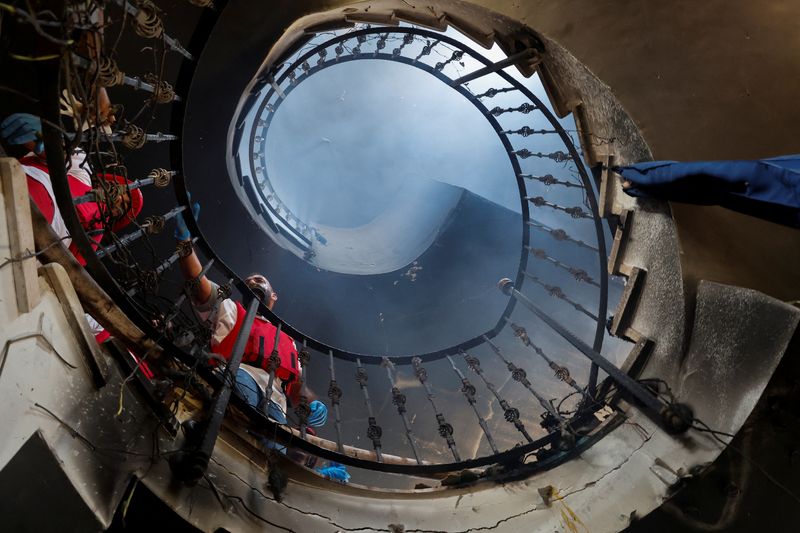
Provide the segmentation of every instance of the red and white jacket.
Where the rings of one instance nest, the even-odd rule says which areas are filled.
[[[62,216],[57,206],[47,165],[43,160],[33,154],[27,154],[20,162],[27,176],[28,182],[29,194],[57,234],[81,264],[85,266],[86,262],[79,253],[69,237],[69,232]],[[67,175],[71,194],[73,198],[85,195],[92,190],[91,175],[91,170],[85,161],[86,157],[85,152],[78,150],[73,153]],[[86,202],[75,206],[81,224],[88,232],[102,227],[100,209],[96,202]],[[98,234],[92,237],[96,244],[101,239],[102,235]]]
[[[79,253],[69,237],[69,232],[62,216],[57,206],[47,165],[44,161],[31,152],[20,160],[21,165],[26,174],[29,194],[58,236],[82,265],[86,264],[85,260]],[[86,161],[86,154],[81,150],[76,150],[71,157],[71,163],[67,173],[72,198],[84,195],[92,189],[91,180],[91,170]],[[77,213],[83,227],[88,231],[102,227],[100,220],[100,210],[95,202],[86,202],[76,206]],[[110,335],[87,313],[85,316],[98,342],[104,342]],[[98,243],[102,235],[98,234],[92,238]]]
[[[212,331],[211,350],[228,360],[246,314],[243,305],[228,298],[219,301],[218,296],[218,286],[212,282],[212,294],[208,301],[202,304],[194,303],[200,319],[209,321]],[[268,385],[269,375],[266,370],[269,358],[273,351],[277,329],[263,317],[256,316],[247,343],[240,368],[252,376],[264,394]],[[286,400],[283,384],[297,383],[301,372],[301,367],[295,342],[282,331],[278,338],[278,352],[281,362],[275,374],[271,399],[279,405],[286,412]],[[259,348],[263,342],[263,351]]]

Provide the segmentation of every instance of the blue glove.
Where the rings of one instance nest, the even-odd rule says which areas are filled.
[[[307,420],[307,426],[318,427],[322,426],[327,422],[328,411],[327,407],[322,401],[315,400],[310,403],[310,413]]]
[[[38,154],[44,151],[44,143],[41,137],[42,126],[40,118],[28,113],[16,113],[9,116],[0,123],[0,135],[9,145],[22,145],[35,140],[36,144],[34,152]]]
[[[192,238],[183,216],[183,211],[175,217],[176,221],[176,228],[174,234],[175,239],[182,241],[186,241]],[[193,217],[197,220],[199,216],[200,206],[199,202],[194,202],[191,207]],[[191,195],[188,196],[191,202]]]
[[[336,462],[330,462],[328,466],[321,468],[317,468],[316,471],[326,478],[345,484],[349,482],[351,476],[344,465]]]

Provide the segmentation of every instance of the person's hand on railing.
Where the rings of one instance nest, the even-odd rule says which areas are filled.
[[[339,482],[343,484],[347,484],[351,477],[345,466],[336,462],[330,462],[328,466],[316,469],[316,471],[324,477],[331,480]]]
[[[328,410],[326,405],[322,402],[318,400],[315,400],[310,403],[310,413],[307,420],[307,426],[318,427],[322,426],[326,423],[328,415]]]
[[[190,231],[187,226],[182,212],[175,216],[176,224],[176,228],[174,234],[175,239],[182,241],[186,241],[190,240],[192,236]],[[191,204],[191,209],[193,217],[197,220],[199,218],[200,206],[199,202],[195,202]],[[191,196],[189,193],[189,200],[191,203]]]
[[[13,146],[20,145],[25,146],[37,154],[44,152],[44,143],[42,137],[42,128],[41,119],[34,115],[27,113],[16,113],[7,117],[0,124],[0,135],[8,144]]]

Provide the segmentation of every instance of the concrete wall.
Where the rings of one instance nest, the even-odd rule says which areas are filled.
[[[800,3],[790,0],[745,1],[636,1],[546,0],[532,1],[504,0],[475,2],[521,21],[564,46],[610,87],[639,127],[655,159],[695,160],[760,158],[798,152],[799,147],[795,131],[800,118],[800,107],[795,99],[800,90],[800,35],[797,31]],[[704,279],[751,287],[785,300],[798,299],[800,284],[800,232],[715,207],[672,205],[679,233],[686,290],[693,291],[697,280]]]

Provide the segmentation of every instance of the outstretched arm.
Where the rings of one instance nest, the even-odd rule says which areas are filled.
[[[181,271],[185,279],[190,280],[197,278],[200,274],[202,270],[202,266],[193,249],[190,254],[179,259],[179,263]],[[209,300],[212,290],[212,284],[205,275],[202,275],[198,281],[191,296],[197,304],[204,304]],[[188,245],[191,246],[190,239]]]
[[[198,279],[198,282],[194,286],[192,297],[195,302],[201,305],[206,303],[209,299],[213,289],[212,284],[205,275],[200,276],[202,269],[202,264],[193,249],[191,242],[191,233],[186,225],[182,212],[176,216],[176,229],[174,235],[179,242],[183,242],[192,249],[188,255],[180,257],[179,262],[180,269],[185,279],[190,280]],[[199,202],[192,203],[192,213],[196,220],[199,215],[200,207]]]

